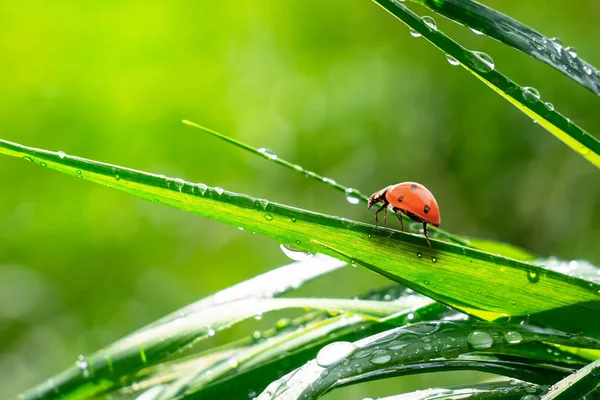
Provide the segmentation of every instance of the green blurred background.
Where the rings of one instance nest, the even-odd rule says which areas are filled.
[[[438,49],[409,35],[407,28],[370,1],[313,0],[232,2],[57,1],[26,0],[0,2],[0,130],[3,139],[195,181],[299,207],[366,221],[374,219],[363,207],[349,204],[342,194],[180,124],[183,118],[193,120],[256,146],[270,148],[280,156],[368,193],[397,182],[411,180],[425,184],[435,194],[442,212],[442,228],[457,234],[506,241],[541,255],[600,262],[600,182],[597,169],[459,67],[451,67]],[[73,364],[79,354],[90,353],[157,318],[203,296],[288,262],[274,241],[44,169],[21,160],[0,157],[0,398],[19,392]],[[600,131],[599,99],[560,73],[520,53],[438,17],[438,26],[468,47],[491,54],[498,69],[522,85],[537,87],[543,98],[594,135]],[[583,58],[599,66],[600,3],[596,1],[562,2],[498,0],[485,3],[575,47]],[[361,269],[351,269],[333,294],[349,295],[387,281]],[[332,295],[331,285],[314,284],[305,289],[305,295]],[[366,386],[353,393],[358,398],[374,393]],[[431,16],[431,12],[415,6],[417,12]]]

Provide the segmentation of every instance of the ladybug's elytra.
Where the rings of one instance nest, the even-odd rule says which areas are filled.
[[[430,241],[427,235],[427,225],[428,223],[437,227],[440,225],[440,216],[438,204],[430,191],[422,185],[414,182],[403,182],[398,184],[389,186],[371,195],[368,201],[368,210],[374,205],[382,201],[383,205],[375,212],[376,222],[378,225],[378,213],[384,210],[384,222],[386,222],[388,205],[392,204],[392,209],[396,214],[401,224],[403,231],[403,223],[400,214],[405,214],[412,220],[423,224],[423,231],[429,245],[431,247]]]

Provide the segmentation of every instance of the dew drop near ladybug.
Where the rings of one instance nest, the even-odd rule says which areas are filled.
[[[423,224],[423,229],[424,235],[431,248],[431,243],[427,235],[427,223],[439,228],[440,222],[440,216],[438,204],[430,191],[421,184],[413,182],[403,182],[395,185],[391,185],[372,194],[368,201],[368,209],[370,209],[376,204],[380,202],[384,204],[375,212],[376,223],[378,226],[378,213],[384,210],[384,223],[386,223],[387,217],[387,208],[390,204],[393,210],[400,222],[403,231],[403,222],[400,214],[405,214],[412,220]]]

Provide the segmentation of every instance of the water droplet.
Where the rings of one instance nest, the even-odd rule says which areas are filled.
[[[313,254],[299,249],[294,248],[294,247],[281,244],[280,247],[284,254],[289,258],[295,261],[302,261],[307,259],[313,256]]]
[[[540,99],[540,95],[538,91],[534,88],[530,87],[523,87],[522,91],[524,99],[529,102],[532,103],[538,102]]]
[[[560,54],[562,50],[562,42],[559,38],[555,37],[551,38],[550,37],[550,42],[559,53]]]
[[[546,102],[545,104],[546,108],[550,111],[554,111],[554,105],[552,103]]]
[[[411,36],[417,38],[423,36],[420,33],[411,28],[409,31]]]
[[[330,178],[326,177],[325,176],[322,180],[323,182],[328,184],[335,185],[336,183],[336,181]]]
[[[90,376],[89,365],[86,359],[83,355],[79,355],[78,359],[76,362],[76,367],[80,369],[82,374],[84,378],[88,378]]]
[[[429,285],[431,283],[427,280],[424,281],[425,285]]]
[[[272,221],[273,220],[273,216],[270,214],[265,214],[264,218],[269,221]]]
[[[504,335],[504,339],[507,343],[511,344],[515,344],[519,343],[523,340],[523,336],[518,332],[514,331],[509,331]]]
[[[254,340],[258,340],[262,337],[262,333],[258,330],[253,332],[252,336]]]
[[[282,330],[286,328],[291,325],[291,320],[287,318],[284,318],[280,319],[276,322],[275,327],[278,330]]]
[[[578,55],[576,49],[574,47],[568,46],[570,47],[566,47],[565,50],[569,55],[572,58],[577,58]]]
[[[528,276],[528,280],[532,283],[535,283],[539,281],[539,275],[537,271],[529,270],[527,276]]]
[[[256,314],[254,317],[255,320],[260,321],[262,319],[263,315],[262,311],[261,313]]]
[[[337,363],[346,357],[358,348],[353,343],[349,342],[334,342],[322,348],[318,353],[316,359],[318,365],[324,368],[328,367]]]
[[[432,350],[432,345],[430,344],[425,344],[423,347],[424,350],[428,351]]]
[[[66,153],[62,151],[58,151],[57,154],[61,159],[65,158],[66,157]]]
[[[376,364],[383,364],[388,363],[391,359],[391,354],[384,350],[378,350],[373,353],[373,356],[370,360],[371,363]]]
[[[78,177],[82,177],[82,171],[80,170],[76,170],[76,174]]]
[[[119,174],[116,174],[115,177],[115,178],[118,182],[121,178]]]
[[[48,165],[44,162],[40,162],[40,166],[45,167]]]
[[[435,263],[437,262],[437,258],[436,257],[432,257],[431,260],[434,264]]]
[[[209,187],[205,184],[201,183],[198,183],[195,185],[198,190],[202,196],[205,194],[208,188]]]
[[[185,181],[183,179],[179,178],[175,178],[174,180],[176,188],[181,192],[183,187],[184,187],[185,183]]]
[[[256,208],[266,210],[268,205],[269,205],[269,201],[265,199],[257,199],[255,202]]]
[[[422,253],[418,252],[417,255],[418,258],[422,258]]]
[[[211,337],[215,336],[216,333],[214,329],[210,327],[207,327],[207,334],[210,338]]]
[[[484,33],[473,28],[470,28],[471,31],[477,35],[483,35]]]
[[[278,158],[276,154],[272,151],[268,149],[264,148],[259,148],[258,151],[259,152],[263,154],[263,155],[271,160],[275,160]]]
[[[224,189],[220,187],[215,187],[214,190],[218,195],[222,195],[224,193]]]
[[[230,368],[237,368],[239,366],[239,362],[238,362],[237,358],[233,357],[228,360],[228,364]]]
[[[28,161],[33,162],[33,159],[32,158],[27,156],[23,156],[23,160],[24,159]]]
[[[494,59],[493,61],[492,57],[487,54],[482,52],[474,51],[473,54],[488,67],[489,67],[489,70],[494,70],[495,68]],[[488,72],[490,71],[486,71],[484,72]]]
[[[458,60],[457,60],[453,57],[447,54],[446,53],[446,58],[449,63],[454,66],[458,66],[460,64]]]
[[[437,29],[437,26],[435,21],[432,17],[428,16],[424,16],[421,18],[423,22],[425,22],[426,25],[433,29]]]
[[[521,396],[521,400],[538,400],[541,399],[537,396],[532,394],[528,394],[522,397]]]
[[[243,231],[244,231],[244,228],[242,227],[238,227],[238,230]]]
[[[494,339],[488,333],[479,331],[475,331],[470,333],[467,339],[468,344],[472,346],[473,348],[478,349],[483,349],[491,347],[494,343]]]
[[[583,68],[584,72],[588,75],[592,75],[593,71],[591,67],[587,65],[584,65]]]
[[[358,194],[356,193],[359,193],[356,189],[352,188],[348,188],[346,189],[345,190],[346,196],[346,200],[351,204],[355,205],[360,203],[360,198]]]

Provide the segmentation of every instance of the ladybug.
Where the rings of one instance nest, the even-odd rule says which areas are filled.
[[[382,202],[383,204],[375,213],[377,227],[379,222],[377,214],[384,209],[384,224],[387,219],[387,209],[388,205],[392,204],[392,210],[396,213],[401,225],[403,231],[403,222],[400,214],[405,214],[412,220],[423,224],[423,231],[429,245],[431,247],[430,241],[427,235],[427,225],[428,223],[436,227],[440,226],[440,214],[438,204],[430,191],[421,184],[413,182],[403,182],[395,185],[391,185],[372,194],[368,200],[368,210],[372,208],[376,203]]]

